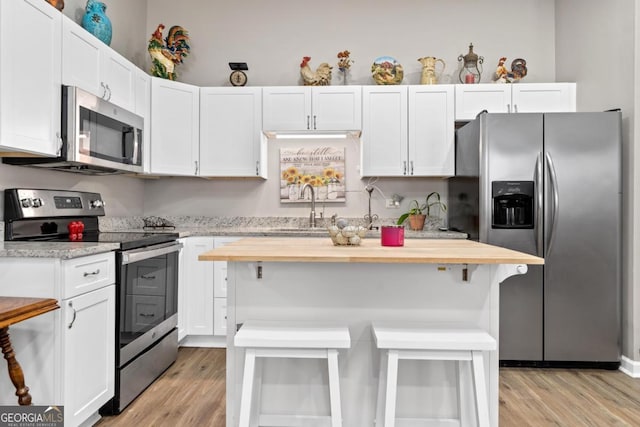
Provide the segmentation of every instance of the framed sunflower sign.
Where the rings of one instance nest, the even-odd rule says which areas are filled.
[[[324,202],[342,202],[346,201],[345,188],[345,149],[333,147],[318,147],[312,148],[307,147],[303,148],[280,148],[280,202],[285,203],[304,203],[311,200],[311,191],[306,191],[303,198],[300,193],[304,184],[308,183],[313,186],[317,201]]]

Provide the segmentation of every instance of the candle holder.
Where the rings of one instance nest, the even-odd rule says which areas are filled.
[[[459,80],[461,83],[470,84],[479,83],[481,79],[482,65],[484,58],[473,52],[473,44],[469,44],[469,52],[465,55],[459,54],[458,61],[463,63],[459,73]]]

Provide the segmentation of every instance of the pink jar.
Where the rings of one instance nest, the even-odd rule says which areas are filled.
[[[381,226],[381,246],[404,246],[404,226],[400,225],[394,226]]]

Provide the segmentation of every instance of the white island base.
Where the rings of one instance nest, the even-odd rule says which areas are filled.
[[[228,271],[228,331],[233,331],[246,320],[322,320],[343,322],[349,326],[352,344],[350,349],[339,353],[340,384],[344,427],[373,427],[375,418],[380,356],[371,333],[371,322],[377,320],[447,322],[481,327],[498,340],[499,284],[509,276],[526,272],[525,264],[472,264],[337,262],[274,262],[234,261],[229,258]],[[270,359],[265,361],[260,396],[262,413],[283,414],[327,415],[329,411],[327,367],[324,360]],[[449,420],[411,425],[458,426],[457,386],[455,363],[436,361],[402,361],[398,371],[397,417],[444,418]],[[227,427],[237,426],[244,359],[244,350],[234,348],[232,332],[227,337]],[[494,351],[486,355],[485,364],[491,425],[498,426],[498,353]],[[462,397],[461,426],[476,426],[470,374],[469,369],[463,379],[467,385]]]

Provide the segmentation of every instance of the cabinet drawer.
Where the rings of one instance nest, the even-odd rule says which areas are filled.
[[[227,332],[227,298],[214,298],[214,335],[219,336],[226,336]]]
[[[63,262],[63,293],[62,298],[65,299],[88,292],[115,283],[115,260],[113,251],[108,253],[99,254],[83,257],[73,259]]]

